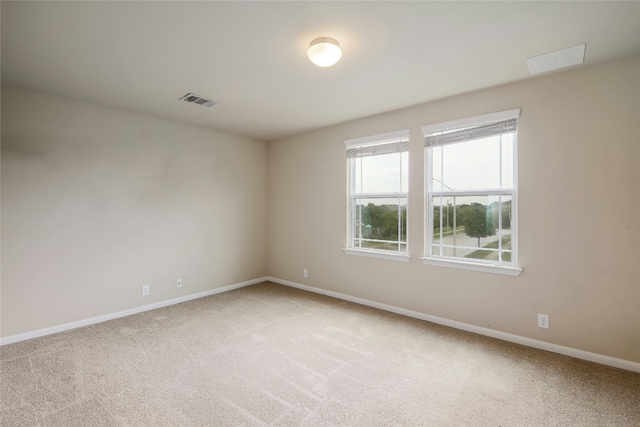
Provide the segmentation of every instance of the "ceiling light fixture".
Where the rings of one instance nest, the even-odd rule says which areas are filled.
[[[338,43],[335,39],[324,37],[318,38],[312,41],[308,50],[308,58],[316,65],[322,67],[330,67],[339,61],[342,55],[342,52]]]

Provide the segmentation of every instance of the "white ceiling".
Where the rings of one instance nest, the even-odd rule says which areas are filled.
[[[527,57],[586,43],[585,65],[640,54],[640,2],[222,2],[1,2],[1,76],[3,85],[22,87],[269,140],[461,93],[528,78]],[[310,40],[322,36],[336,38],[343,48],[343,57],[337,65],[326,70],[313,65],[305,55]],[[187,91],[216,100],[220,104],[210,109],[178,101]]]

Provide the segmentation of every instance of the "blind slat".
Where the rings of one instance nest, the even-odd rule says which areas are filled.
[[[355,147],[347,149],[347,157],[350,158],[364,157],[378,155],[388,154],[392,153],[408,151],[409,141],[407,140],[397,141],[397,142],[363,146],[364,147]]]
[[[517,118],[513,118],[495,122],[478,124],[478,125],[424,134],[425,142],[425,146],[443,145],[495,136],[503,134],[515,132],[517,129]]]

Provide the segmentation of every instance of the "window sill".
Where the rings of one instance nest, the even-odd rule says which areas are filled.
[[[349,248],[343,248],[344,254],[353,255],[371,257],[384,259],[397,261],[408,262],[412,257],[409,255],[398,253],[381,251],[361,249]]]
[[[518,267],[502,266],[489,264],[477,263],[453,260],[438,259],[438,258],[421,257],[422,264],[469,270],[514,276],[519,276],[523,269]]]

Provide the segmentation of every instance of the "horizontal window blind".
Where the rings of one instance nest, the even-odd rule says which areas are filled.
[[[436,132],[424,133],[425,143],[426,147],[438,145],[452,144],[464,141],[468,141],[515,132],[517,129],[517,118],[510,118],[488,123],[482,123],[475,125],[450,129],[444,130],[440,130]]]
[[[408,151],[409,143],[408,139],[406,140],[401,140],[396,142],[362,146],[360,147],[351,147],[347,149],[347,158],[353,158],[387,154]]]
[[[347,152],[347,158],[353,158],[380,155],[408,151],[409,139],[410,134],[409,129],[403,129],[386,133],[373,135],[346,140],[344,141]]]

